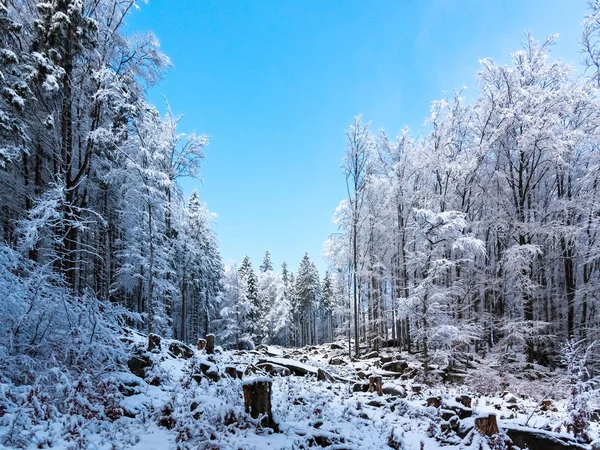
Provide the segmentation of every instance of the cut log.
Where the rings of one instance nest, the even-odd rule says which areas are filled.
[[[271,396],[272,380],[268,378],[257,378],[248,380],[243,383],[243,389],[245,409],[254,419],[260,419],[261,426],[272,428],[277,431],[277,425],[273,419],[271,404]]]
[[[324,370],[319,368],[318,370],[317,379],[319,381],[335,382],[335,380],[331,374]]]
[[[509,425],[503,429],[508,436],[514,443],[518,447],[523,449],[538,450],[582,450],[591,449],[587,445],[579,443],[571,437],[563,434],[559,434],[542,430],[513,425]],[[592,449],[595,447],[592,445]]]
[[[208,334],[206,337],[206,353],[209,354],[214,354],[215,339],[215,335],[213,334]]]
[[[200,369],[203,374],[209,379],[215,382],[219,381],[220,377],[219,369],[217,365],[211,362],[207,361],[202,361],[200,364]]]
[[[556,411],[556,407],[555,409],[552,404],[552,400],[544,400],[541,402],[540,409],[542,411]]]
[[[456,401],[460,403],[467,408],[471,408],[472,402],[472,400],[470,396],[466,395],[463,395],[456,397]]]
[[[152,333],[148,335],[148,351],[152,351],[155,349],[160,350],[161,348],[161,337]]]
[[[369,383],[365,383],[354,383],[352,390],[354,392],[367,392],[369,388]]]
[[[369,392],[377,392],[378,395],[381,396],[383,395],[382,388],[382,377],[378,375],[373,376],[369,377]]]
[[[313,375],[318,376],[318,370],[316,367],[304,364],[293,360],[282,358],[267,358],[259,360],[259,364],[266,363],[276,364],[287,368],[295,375],[300,376]]]
[[[241,379],[243,376],[244,372],[240,369],[235,366],[230,365],[226,365],[224,369],[225,374],[226,374],[231,378],[237,379]]]
[[[437,409],[441,407],[441,399],[438,395],[438,397],[431,397],[427,398],[427,406],[430,407],[432,406]]]
[[[490,436],[499,434],[499,431],[495,414],[488,414],[487,416],[485,415],[475,418],[475,428],[482,434],[486,436]]]
[[[382,369],[386,371],[401,373],[402,373],[408,368],[408,364],[407,362],[403,360],[398,360],[400,361],[393,361],[383,364]]]
[[[173,356],[177,357],[181,357],[185,359],[190,359],[194,354],[192,349],[186,345],[180,342],[175,341],[169,344],[169,350]]]
[[[346,363],[343,359],[338,357],[334,357],[329,360],[329,365],[335,366],[342,365],[346,365]]]
[[[207,341],[204,339],[199,339],[198,342],[197,347],[200,352],[206,348]]]
[[[291,375],[291,371],[286,367],[276,364],[266,362],[264,363],[258,363],[256,366],[272,376],[281,376],[283,377]]]

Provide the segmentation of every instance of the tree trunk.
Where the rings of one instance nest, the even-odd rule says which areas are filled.
[[[475,419],[475,428],[481,433],[486,436],[490,436],[499,434],[499,431],[495,414],[489,414],[486,416],[480,416]]]
[[[273,428],[277,431],[277,425],[273,419],[271,404],[271,395],[272,381],[268,379],[257,379],[244,382],[243,386],[244,402],[246,412],[250,414],[253,419],[260,419],[261,426]]]
[[[382,376],[373,376],[369,377],[369,392],[377,392],[378,396],[382,396],[383,395],[382,388]]]
[[[209,354],[214,354],[215,339],[215,335],[213,334],[210,334],[206,335],[206,353]]]

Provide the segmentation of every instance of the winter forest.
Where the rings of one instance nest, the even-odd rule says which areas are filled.
[[[332,214],[337,231],[324,241],[323,252],[328,268],[320,272],[309,254],[286,254],[283,266],[274,266],[268,249],[261,260],[223,261],[213,223],[215,217],[197,191],[186,192],[181,181],[200,176],[209,137],[182,131],[168,103],[152,105],[146,92],[167,77],[171,62],[152,33],[125,33],[126,19],[138,6],[134,0],[0,0],[0,361],[0,448],[180,449],[345,448],[438,449],[598,449],[600,425],[600,193],[600,3],[592,1],[580,27],[582,64],[553,58],[554,36],[541,41],[528,34],[507,65],[481,58],[474,89],[460,89],[432,103],[421,134],[405,128],[394,138],[362,116],[349,118],[339,176],[347,195]]]

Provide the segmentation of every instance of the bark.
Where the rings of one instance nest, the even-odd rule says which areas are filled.
[[[377,392],[378,396],[382,396],[383,395],[382,388],[382,376],[372,376],[370,377],[369,378],[369,392]]]
[[[206,353],[209,354],[214,354],[215,340],[215,335],[213,334],[210,334],[206,335]]]
[[[260,424],[265,427],[273,428],[277,430],[277,425],[273,419],[271,403],[271,392],[272,384],[271,380],[262,379],[254,381],[246,382],[243,386],[244,402],[246,412],[250,414],[253,419],[260,419]]]
[[[499,434],[499,431],[495,414],[489,414],[486,416],[480,416],[475,419],[475,428],[481,433],[486,436],[490,436]]]

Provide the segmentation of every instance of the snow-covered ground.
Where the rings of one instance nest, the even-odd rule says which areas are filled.
[[[563,424],[569,391],[558,382],[560,374],[541,367],[528,367],[530,381],[503,367],[503,372],[488,367],[488,361],[473,361],[464,385],[445,384],[423,378],[421,363],[416,358],[386,350],[359,360],[350,359],[343,348],[334,349],[329,345],[298,349],[263,347],[257,351],[218,351],[213,356],[194,349],[192,358],[175,357],[168,347],[175,341],[162,340],[161,349],[147,354],[145,336],[134,334],[131,340],[140,355],[147,355],[152,363],[144,380],[127,371],[104,375],[105,380],[118,380],[121,392],[112,394],[116,408],[123,408],[108,421],[105,416],[85,415],[85,404],[73,415],[46,414],[28,414],[27,408],[35,408],[35,402],[23,403],[23,408],[0,410],[0,442],[4,442],[4,448],[109,449],[163,450],[168,449],[298,449],[313,447],[343,449],[433,449],[488,448],[484,438],[471,431],[476,417],[496,414],[501,429],[516,430],[527,426],[547,430],[546,437],[569,439]],[[242,385],[252,379],[266,376],[272,378],[272,411],[280,430],[265,429],[245,412]],[[365,376],[383,374],[383,395],[361,391]],[[0,399],[18,397],[17,388],[2,384]],[[406,360],[408,367],[399,372],[391,371],[386,363]],[[598,424],[592,423],[592,437],[598,438]],[[471,401],[471,408],[466,407],[460,397],[466,395]],[[539,405],[543,397],[553,399],[551,404]],[[70,400],[85,403],[84,397]],[[502,391],[493,391],[501,385]]]

